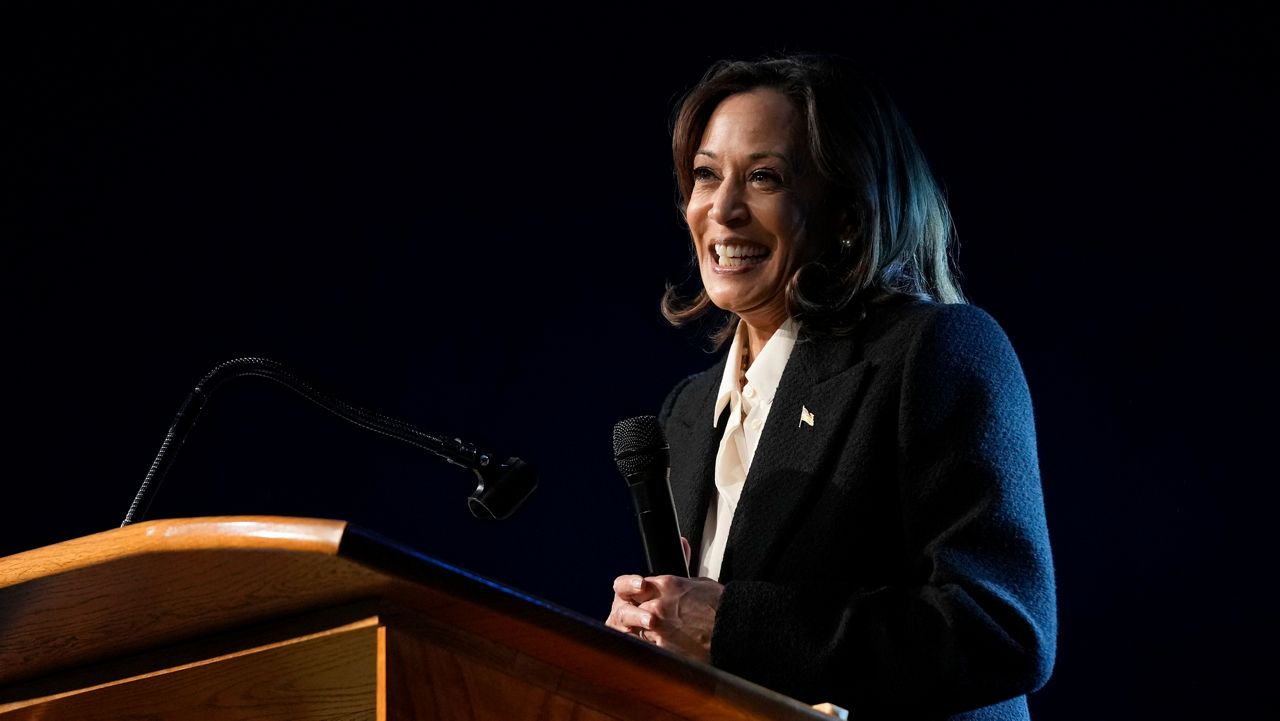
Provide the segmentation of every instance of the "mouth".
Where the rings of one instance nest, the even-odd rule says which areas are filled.
[[[731,243],[713,243],[710,249],[711,255],[718,267],[729,269],[745,268],[758,265],[766,260],[771,253],[768,249],[755,244]]]

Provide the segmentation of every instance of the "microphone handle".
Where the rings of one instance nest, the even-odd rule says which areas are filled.
[[[681,536],[669,484],[669,468],[664,468],[660,478],[651,472],[641,471],[625,477],[634,502],[642,542],[650,575],[670,575],[688,577],[689,572],[680,540]]]

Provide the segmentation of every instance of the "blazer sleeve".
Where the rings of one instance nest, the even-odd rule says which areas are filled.
[[[856,712],[904,718],[980,707],[1036,690],[1048,679],[1056,649],[1056,610],[1053,575],[1039,475],[1031,403],[1021,367],[1003,330],[984,312],[971,306],[942,306],[915,332],[903,361],[897,413],[897,482],[904,527],[904,581],[880,588],[862,588],[839,598],[759,580],[732,580],[726,585],[713,635],[710,658],[715,665],[807,701],[833,701]]]

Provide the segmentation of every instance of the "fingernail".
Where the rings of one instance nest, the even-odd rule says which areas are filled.
[[[632,588],[636,590],[640,590],[643,586],[643,579],[639,578],[636,578],[631,581]]]
[[[646,628],[649,628],[651,623],[651,615],[647,614],[642,615],[640,620],[642,625]]]

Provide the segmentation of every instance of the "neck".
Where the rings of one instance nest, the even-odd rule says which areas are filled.
[[[746,365],[749,366],[756,358],[773,335],[781,325],[784,320],[779,320],[765,324],[755,324],[750,320],[743,317],[742,321],[746,326],[746,341],[745,345]]]

